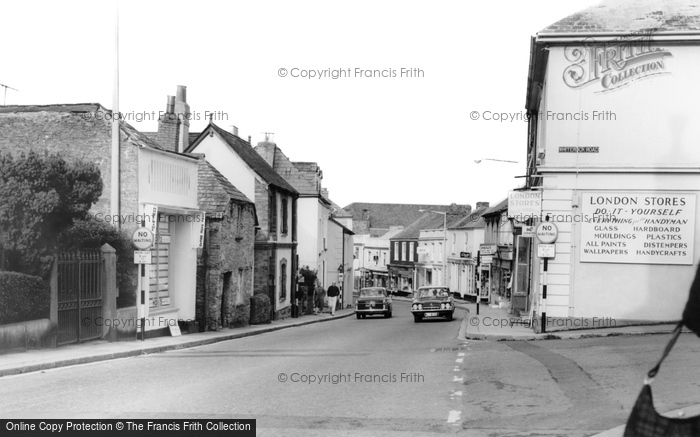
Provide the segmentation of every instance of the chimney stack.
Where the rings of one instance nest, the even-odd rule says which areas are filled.
[[[189,119],[191,115],[189,106],[186,100],[186,86],[178,85],[177,90],[177,94],[174,105],[176,116],[180,119],[179,132],[177,146],[177,151],[181,153],[189,146]]]
[[[160,113],[158,124],[158,131],[156,137],[156,142],[166,150],[173,151],[178,151],[179,136],[180,128],[180,121],[175,113],[175,96],[167,96],[165,112]]]
[[[265,134],[265,141],[261,142],[258,142],[257,146],[253,149],[272,167],[274,167],[274,159],[276,144],[270,141],[269,134]]]
[[[230,126],[232,127],[232,131],[233,135],[237,136],[238,138],[238,127],[236,126]]]

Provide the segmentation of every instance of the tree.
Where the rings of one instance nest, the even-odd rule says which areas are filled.
[[[27,154],[22,153],[16,158],[8,153],[0,154],[0,269],[41,276],[47,278],[49,274],[57,237],[61,231],[71,226],[75,219],[85,218],[90,208],[99,198],[102,192],[103,185],[99,168],[94,164],[83,162],[67,163],[60,155],[46,153],[42,156],[31,151]]]

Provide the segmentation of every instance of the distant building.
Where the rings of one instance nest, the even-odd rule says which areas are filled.
[[[475,211],[448,227],[448,237],[447,256],[449,272],[449,287],[458,297],[476,299],[478,294],[477,283],[477,265],[480,246],[484,241],[485,222],[482,215],[489,207],[489,202],[477,202]]]
[[[422,214],[420,209],[444,211],[450,207],[446,205],[397,204],[383,203],[372,203],[354,202],[342,209],[352,215],[353,231],[358,235],[366,234],[376,237],[386,234],[392,226],[403,226],[404,228],[415,222]]]

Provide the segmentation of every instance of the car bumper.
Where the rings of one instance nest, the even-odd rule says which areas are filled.
[[[437,309],[429,310],[431,309],[425,310],[411,310],[413,315],[417,315],[423,317],[446,317],[454,313],[454,307],[450,309]]]
[[[389,308],[381,308],[379,309],[355,309],[355,313],[358,314],[378,314],[387,313],[391,311],[391,309]]]

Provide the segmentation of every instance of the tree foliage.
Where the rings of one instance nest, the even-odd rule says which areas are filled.
[[[119,296],[117,300],[117,307],[121,308],[135,305],[136,299],[134,292],[137,286],[136,282],[137,276],[136,266],[133,262],[133,249],[130,237],[125,231],[121,231],[105,221],[95,220],[76,220],[72,225],[61,232],[57,238],[57,250],[61,252],[85,249],[99,249],[106,243],[115,249],[117,257],[117,284],[119,288]]]
[[[83,162],[67,163],[60,155],[45,153],[43,156],[31,151],[15,157],[8,153],[0,154],[0,254],[0,269],[47,277],[50,272],[51,260],[56,247],[56,237],[63,230],[71,226],[75,219],[85,218],[90,208],[100,197],[103,187],[100,171],[95,164]]]

